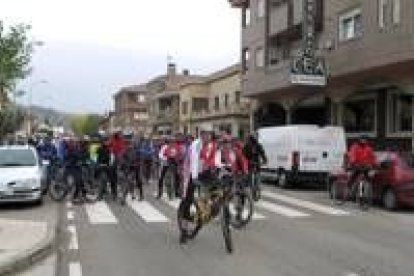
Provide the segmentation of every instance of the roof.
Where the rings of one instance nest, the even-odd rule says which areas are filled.
[[[125,86],[120,89],[115,95],[114,93],[114,97],[116,97],[124,93],[146,93],[148,90],[146,84],[138,84],[140,85],[135,85]]]
[[[240,72],[241,70],[240,63],[236,63],[238,64],[234,64],[223,69],[215,72],[207,76],[209,82],[210,82],[236,74]]]

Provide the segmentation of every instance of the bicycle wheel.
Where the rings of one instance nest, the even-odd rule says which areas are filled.
[[[245,190],[241,190],[235,192],[232,198],[232,200],[229,206],[230,208],[231,218],[230,223],[235,229],[240,229],[246,226],[251,220],[253,215],[254,209],[253,199],[250,193]]]
[[[118,172],[117,192],[117,196],[122,206],[123,205],[126,203],[126,198],[128,191],[128,180],[125,173],[120,171],[121,172]]]
[[[333,181],[330,190],[330,195],[332,202],[336,205],[343,205],[347,201],[348,193],[348,185],[345,183],[344,183],[337,181]]]
[[[93,203],[97,201],[99,201],[98,200],[100,196],[100,184],[98,180],[99,179],[89,179],[86,181],[84,181],[84,190],[85,194],[84,194],[86,202]]]
[[[193,239],[198,233],[202,227],[201,210],[199,206],[196,202],[192,202],[187,210],[186,209],[183,201],[181,201],[177,213],[177,217],[178,227],[181,233],[182,233],[189,239]]]
[[[253,173],[251,177],[251,187],[253,200],[256,202],[260,200],[261,196],[261,191],[258,177],[257,173]]]
[[[172,169],[168,169],[165,176],[164,183],[166,187],[167,191],[168,198],[171,200],[173,199],[175,193],[174,190],[174,177]]]
[[[356,197],[357,204],[358,204],[361,210],[368,210],[369,208],[372,204],[372,186],[370,182],[365,180],[361,180],[358,184],[358,189]]]
[[[231,254],[233,251],[233,244],[231,235],[230,222],[230,216],[231,218],[229,207],[225,204],[222,208],[221,221],[221,225],[224,239],[225,243],[225,246],[227,253]]]
[[[67,196],[69,189],[66,181],[64,181],[63,173],[59,172],[57,172],[55,176],[51,178],[51,180],[49,188],[49,195],[52,200],[57,201],[61,201]]]

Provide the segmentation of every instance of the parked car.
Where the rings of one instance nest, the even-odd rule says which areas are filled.
[[[380,203],[385,208],[389,210],[393,210],[399,207],[414,207],[414,159],[412,153],[396,152],[376,152],[377,159],[379,166],[373,178],[373,196],[374,201]],[[342,169],[335,172],[332,176],[332,181],[336,181],[344,185],[345,185],[349,182],[350,172],[346,172]]]
[[[274,179],[279,186],[284,188],[295,184],[310,183],[320,183],[326,186],[330,173],[342,167],[346,150],[346,141],[343,128],[331,126],[321,127],[314,125],[293,125],[289,126],[271,127],[258,129],[258,138],[264,149],[268,158],[268,163],[261,167],[261,174],[263,178]]]
[[[0,146],[0,202],[27,202],[42,203],[41,187],[43,177],[42,172],[42,168],[36,151],[34,148],[27,146]]]

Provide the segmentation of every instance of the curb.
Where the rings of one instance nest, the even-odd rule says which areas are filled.
[[[0,263],[0,275],[10,275],[21,271],[29,267],[42,260],[48,256],[54,251],[57,238],[58,230],[57,223],[53,224],[48,224],[46,236],[38,243],[33,247],[12,257],[8,260]]]

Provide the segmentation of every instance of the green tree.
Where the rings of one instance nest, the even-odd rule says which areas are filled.
[[[3,107],[9,100],[8,93],[12,92],[15,88],[17,81],[26,78],[31,71],[30,64],[34,48],[39,43],[34,41],[29,37],[30,25],[23,24],[19,24],[12,26],[5,30],[3,21],[0,20],[0,103]]]
[[[90,135],[95,133],[98,132],[99,128],[99,123],[101,119],[101,116],[94,114],[80,114],[78,115],[73,115],[70,120],[70,125],[74,133],[79,136],[86,135]]]
[[[5,30],[4,23],[0,19],[0,138],[4,138],[6,134],[14,132],[21,124],[24,118],[23,112],[15,106],[10,106],[10,94],[15,92],[16,84],[18,81],[27,77],[31,70],[30,65],[34,47],[40,43],[34,41],[29,37],[30,25],[20,24],[12,26]]]

